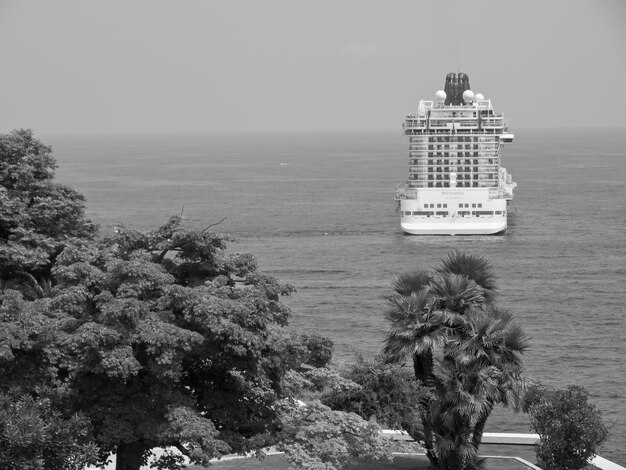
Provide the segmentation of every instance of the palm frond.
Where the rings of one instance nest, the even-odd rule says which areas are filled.
[[[385,315],[387,319],[392,325],[403,321],[411,320],[415,317],[423,314],[428,308],[430,301],[427,291],[423,291],[407,296],[394,295],[389,297],[388,300],[391,305],[385,310]]]
[[[396,295],[389,298],[391,304],[384,313],[390,324],[390,328],[381,353],[389,362],[398,362],[407,358],[409,354],[414,354],[416,350],[426,350],[429,346],[428,341],[423,345],[423,338],[437,329],[438,325],[431,322],[428,309],[429,297],[425,289],[407,296]]]
[[[415,294],[427,287],[430,281],[431,275],[428,271],[414,271],[395,276],[391,284],[394,292],[402,296],[410,296],[411,294]]]
[[[460,274],[444,272],[438,275],[433,277],[430,284],[430,292],[434,299],[434,307],[448,309],[463,314],[470,309],[481,307],[485,302],[484,290],[474,281],[464,274]]]
[[[457,274],[466,276],[478,284],[485,292],[485,296],[487,300],[493,300],[497,292],[495,278],[495,274],[491,263],[486,258],[462,252],[457,250],[454,250],[443,257],[440,267],[436,268],[435,271],[440,274],[447,273]]]
[[[523,353],[528,349],[529,345],[529,338],[523,330],[520,325],[513,323],[508,327],[507,335],[504,340],[504,347],[509,350],[514,352]]]

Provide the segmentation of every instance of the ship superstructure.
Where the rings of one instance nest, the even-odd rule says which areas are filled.
[[[509,133],[503,115],[494,112],[491,101],[479,93],[475,94],[470,89],[468,76],[463,73],[449,73],[446,78],[445,89],[437,91],[434,101],[420,100],[417,113],[406,114],[404,133],[409,139],[409,180],[397,189],[396,196],[400,206],[402,230],[410,234],[496,234],[506,230],[508,202],[513,198],[513,190],[516,186],[506,169],[500,166],[500,151],[502,145],[513,141],[513,134]]]

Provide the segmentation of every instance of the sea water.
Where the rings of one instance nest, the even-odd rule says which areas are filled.
[[[356,351],[371,355],[379,353],[387,328],[383,313],[391,280],[397,273],[433,267],[450,249],[459,249],[491,259],[498,277],[499,303],[512,311],[531,339],[525,359],[527,373],[549,386],[583,385],[613,428],[602,456],[626,465],[626,321],[626,134],[623,130],[577,129],[559,130],[515,129],[516,142],[503,147],[502,162],[518,184],[511,206],[508,231],[502,236],[406,236],[401,232],[393,188],[408,177],[408,146],[401,132],[123,136],[48,136],[42,140],[52,145],[60,166],[56,178],[81,191],[87,198],[88,215],[107,233],[116,223],[143,230],[154,228],[175,214],[182,214],[188,222],[202,228],[224,220],[211,229],[235,234],[239,241],[232,250],[255,253],[261,269],[296,287],[298,292],[286,300],[293,311],[292,328],[319,332],[334,339],[336,360],[350,360]],[[486,431],[531,432],[527,416],[498,409],[490,419]]]

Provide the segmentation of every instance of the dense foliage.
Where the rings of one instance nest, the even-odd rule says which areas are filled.
[[[298,334],[286,329],[291,313],[280,299],[294,289],[259,271],[252,255],[227,252],[227,244],[235,241],[229,236],[187,226],[176,216],[158,229],[144,233],[122,227],[109,239],[97,239],[95,226],[84,218],[84,198],[77,192],[53,181],[55,162],[48,148],[35,139],[29,130],[0,136],[0,376],[0,467],[76,470],[96,458],[103,462],[112,451],[117,454],[117,470],[136,470],[147,460],[153,447],[175,447],[193,462],[203,464],[226,453],[256,451],[280,442],[291,461],[305,468],[340,468],[357,455],[378,458],[384,454],[377,427],[356,415],[333,411],[321,404],[314,394],[325,388],[353,386],[327,367],[332,355],[332,342],[315,334]],[[179,468],[183,462],[177,454],[168,451],[155,465],[159,468]]]
[[[388,444],[380,435],[380,428],[372,416],[344,406],[344,401],[335,402],[329,397],[340,397],[360,395],[368,393],[361,385],[345,377],[345,371],[337,370],[334,366],[316,367],[306,365],[288,372],[285,377],[289,395],[300,399],[287,398],[279,402],[283,426],[277,448],[286,452],[286,458],[295,468],[316,470],[321,469],[330,470],[352,467],[357,461],[388,460],[392,457]]]
[[[550,390],[539,388],[534,390],[528,404],[528,411],[530,415],[532,427],[540,435],[540,441],[536,448],[537,457],[546,470],[581,470],[587,467],[587,463],[590,458],[594,457],[608,436],[608,427],[602,422],[601,414],[593,404],[589,402],[589,394],[584,388],[577,386],[570,386],[563,390]]]
[[[332,470],[353,467],[356,462],[391,459],[387,444],[380,436],[380,428],[376,423],[367,421],[355,413],[348,413],[332,409],[318,401],[308,401],[295,406],[292,401],[284,401],[280,404],[284,407],[283,427],[277,448],[286,452],[286,457],[295,469]]]
[[[496,291],[493,270],[486,259],[458,252],[452,252],[444,258],[441,265],[432,271],[418,271],[398,276],[393,285],[394,293],[388,297],[390,305],[386,313],[391,326],[383,352],[389,362],[402,363],[409,357],[413,360],[414,374],[421,385],[428,388],[430,392],[425,398],[420,412],[421,432],[416,436],[423,444],[433,468],[444,470],[457,470],[477,468],[480,464],[477,453],[486,421],[495,405],[500,403],[517,409],[526,387],[526,381],[522,375],[522,354],[526,348],[526,338],[522,330],[513,320],[512,315],[495,304]]]
[[[332,408],[355,413],[368,420],[373,420],[386,429],[404,430],[416,440],[422,440],[420,417],[424,411],[422,404],[430,392],[419,385],[412,372],[402,365],[387,363],[380,357],[372,359],[366,359],[361,355],[357,355],[355,363],[347,364],[341,374],[346,378],[359,386],[326,391],[322,398],[322,402]]]
[[[49,293],[52,282],[51,270],[57,257],[69,239],[76,238],[90,239],[96,234],[96,227],[84,217],[84,197],[68,186],[54,182],[54,172],[57,165],[50,148],[34,138],[30,130],[16,130],[9,134],[0,134],[0,289],[17,288],[28,298],[40,298]]]
[[[34,394],[25,394],[21,391],[15,389],[0,393],[0,467],[4,470],[47,469],[70,470],[83,470],[87,464],[97,462],[97,449],[90,439],[90,426],[86,418],[80,415],[66,416],[52,406],[52,400],[46,396],[49,391],[42,389],[35,390]]]
[[[50,296],[53,286],[53,269],[58,257],[68,244],[78,239],[92,240],[97,228],[84,217],[84,197],[65,185],[54,182],[56,163],[50,148],[37,141],[30,130],[18,130],[7,134],[0,134],[0,378],[0,468],[13,469],[41,468],[48,469],[82,469],[86,463],[95,460],[96,449],[90,438],[91,427],[87,417],[61,405],[66,397],[66,389],[56,377],[55,371],[44,359],[55,336],[55,319],[47,315],[44,298]]]

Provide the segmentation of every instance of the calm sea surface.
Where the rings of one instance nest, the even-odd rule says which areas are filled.
[[[450,249],[457,248],[490,258],[499,277],[500,303],[513,311],[533,341],[526,357],[527,373],[552,387],[578,384],[587,388],[613,430],[602,456],[626,465],[626,242],[626,130],[517,130],[515,144],[503,148],[503,162],[517,183],[508,230],[504,236],[415,237],[402,235],[393,197],[395,185],[405,180],[408,169],[407,143],[401,133],[91,137],[43,137],[53,147],[60,166],[56,177],[80,190],[87,197],[88,215],[108,232],[116,222],[140,229],[154,228],[182,210],[189,222],[202,227],[226,218],[216,229],[234,234],[240,241],[233,249],[255,253],[262,269],[295,286],[299,291],[286,301],[293,309],[292,327],[304,330],[316,330],[335,339],[335,358],[350,361],[355,350],[376,355],[386,332],[384,296],[395,273],[432,267]],[[527,417],[500,410],[492,416],[487,431],[530,432]]]

